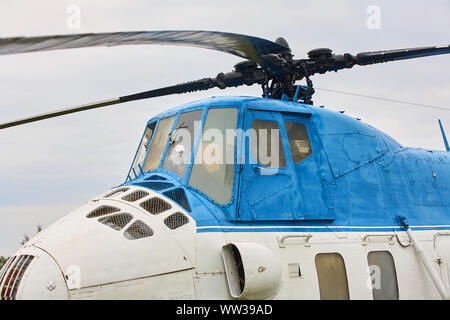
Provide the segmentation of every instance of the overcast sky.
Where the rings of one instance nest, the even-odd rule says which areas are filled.
[[[38,1],[2,0],[0,4],[0,37],[25,36],[94,32],[157,30],[209,30],[241,33],[273,40],[280,36],[286,37],[296,58],[306,57],[306,53],[313,48],[328,47],[339,53],[450,44],[450,4],[448,0],[413,1],[233,1],[178,1],[118,0],[98,1],[76,0],[42,0]],[[225,91],[216,89],[201,93],[162,97],[62,117],[0,131],[0,255],[10,255],[17,249],[24,233],[32,235],[38,222],[45,227],[97,194],[123,182],[148,119],[165,109],[191,101],[218,95],[261,95],[260,88],[242,87]],[[214,77],[217,73],[230,71],[240,58],[204,49],[167,46],[124,46],[112,48],[90,48],[5,56],[0,56],[0,122],[155,88],[205,77]],[[436,57],[355,68],[313,78],[316,87],[351,92],[450,108],[450,54]],[[406,146],[444,150],[437,121],[440,117],[450,135],[450,112],[380,101],[317,90],[314,103],[335,110],[342,110],[387,133]],[[69,10],[73,4],[80,10],[80,29],[74,21],[74,12]],[[380,9],[380,20],[376,20],[371,6]]]

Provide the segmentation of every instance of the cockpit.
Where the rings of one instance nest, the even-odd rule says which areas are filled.
[[[229,107],[217,108],[202,108],[186,111],[182,111],[176,114],[150,121],[146,128],[126,181],[137,178],[147,172],[156,170],[166,172],[183,183],[203,193],[215,202],[224,205],[231,201],[234,178],[234,172],[237,122],[238,118],[238,109]]]
[[[175,188],[184,190],[187,198],[200,197],[219,211],[223,219],[230,222],[245,222],[321,220],[336,220],[335,206],[339,191],[336,187],[336,181],[347,181],[349,173],[382,157],[387,161],[392,158],[389,154],[399,148],[396,142],[369,126],[355,119],[324,109],[288,102],[269,99],[234,97],[222,97],[209,99],[184,105],[153,118],[148,122],[125,184],[151,188],[145,181],[155,174],[162,176]],[[167,186],[167,181],[160,181],[156,187]],[[164,194],[171,190],[158,189]],[[364,206],[364,210],[369,211],[370,206]]]
[[[157,172],[166,175],[186,189],[200,195],[211,203],[222,209],[229,221],[299,220],[316,218],[314,214],[320,201],[316,201],[313,209],[307,206],[306,199],[311,196],[322,199],[323,192],[316,162],[322,157],[319,152],[314,153],[314,141],[310,138],[313,128],[310,111],[297,105],[291,108],[282,103],[265,99],[240,99],[214,98],[170,111],[152,119],[148,122],[126,180],[126,184],[132,184],[149,175]],[[323,204],[320,217],[327,217],[327,204]],[[307,182],[308,188],[301,187]]]

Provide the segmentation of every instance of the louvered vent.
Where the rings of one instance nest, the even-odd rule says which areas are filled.
[[[104,196],[104,198],[108,198],[114,196],[116,196],[125,192],[128,191],[129,188],[120,188],[118,189],[117,189],[111,192]]]
[[[152,236],[153,234],[153,230],[143,222],[140,220],[136,220],[130,227],[124,231],[124,236],[129,240],[133,240]]]
[[[87,215],[87,218],[93,218],[98,217],[112,213],[114,213],[119,211],[121,210],[115,207],[103,205],[103,206],[97,208],[91,212]]]
[[[119,213],[121,214],[117,214],[99,219],[99,223],[100,222],[110,227],[115,230],[119,231],[125,227],[133,218],[134,217],[130,214],[126,213]]]
[[[171,205],[159,198],[155,197],[141,203],[140,206],[150,213],[155,215],[168,210],[171,209]]]
[[[141,190],[137,190],[123,197],[122,198],[122,199],[127,201],[132,202],[136,201],[147,196],[149,193],[146,192]]]
[[[157,175],[153,175],[149,177],[144,180],[167,180],[167,179],[161,176]]]
[[[3,281],[4,279],[10,266],[13,262],[15,259],[15,257],[10,257],[12,258],[9,258],[3,267],[0,271],[1,271],[0,276],[0,288]],[[1,293],[1,288],[0,291]]]
[[[156,182],[139,182],[135,184],[137,185],[151,189],[157,191],[164,190],[174,186],[172,183],[155,181]]]
[[[28,255],[22,255],[15,258],[12,262],[10,268],[5,270],[5,273],[3,277],[3,283],[1,283],[1,291],[0,300],[15,300],[20,283],[25,272],[34,258],[34,256]]]
[[[177,189],[170,190],[163,193],[166,196],[176,202],[182,207],[188,211],[188,212],[192,212],[187,198],[184,189],[180,188],[175,188]]]
[[[187,217],[181,213],[179,212],[177,212],[164,219],[164,222],[166,226],[173,230],[178,228],[188,223],[189,221]]]

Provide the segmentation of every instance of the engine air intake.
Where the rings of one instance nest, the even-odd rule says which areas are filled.
[[[167,191],[166,190],[163,194],[174,201],[178,203],[178,204],[189,212],[191,212],[191,209],[187,198],[184,189],[180,188],[177,188]]]
[[[130,202],[134,202],[142,198],[146,197],[149,193],[146,192],[142,190],[137,190],[123,197],[122,198],[122,199]]]
[[[99,222],[108,226],[117,231],[119,231],[125,227],[133,218],[134,217],[130,214],[126,213],[119,213],[121,214],[117,214],[102,218],[99,219]]]
[[[87,215],[87,218],[93,218],[98,217],[112,213],[118,212],[121,210],[115,207],[103,205],[97,208],[91,212]]]
[[[125,193],[130,188],[119,188],[115,190],[114,190],[103,197],[106,198],[107,198],[118,195],[119,194]]]
[[[164,224],[168,227],[173,230],[178,228],[188,223],[190,221],[189,220],[186,216],[179,212],[178,212],[169,216],[165,219],[164,220]]]
[[[257,299],[259,300],[272,298],[276,295],[282,281],[282,277],[280,261],[271,249],[259,243],[253,242],[232,242],[222,247],[222,253],[230,294],[233,298],[240,299]]]
[[[167,179],[161,176],[157,175],[153,175],[149,177],[144,180],[167,180]]]
[[[156,215],[168,210],[171,209],[171,205],[159,198],[155,197],[152,198],[141,203],[140,206],[150,213]]]
[[[134,240],[152,236],[154,231],[143,222],[139,220],[136,220],[130,227],[124,231],[124,235],[126,239],[130,240]]]
[[[157,191],[164,190],[170,188],[174,186],[172,183],[156,181],[151,181],[153,182],[139,182],[134,184],[140,186],[147,188]]]

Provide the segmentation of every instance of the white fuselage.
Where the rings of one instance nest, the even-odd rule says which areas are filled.
[[[344,262],[349,299],[374,299],[372,286],[380,284],[383,276],[369,267],[368,256],[370,252],[389,252],[394,262],[399,299],[442,299],[441,294],[406,232],[380,232],[375,228],[369,232],[336,232],[330,227],[317,227],[317,232],[289,231],[266,232],[264,227],[229,228],[223,231],[219,226],[197,227],[195,220],[176,203],[151,190],[145,190],[148,195],[134,202],[123,200],[123,196],[143,188],[131,187],[125,192],[105,198],[103,194],[88,202],[36,236],[17,252],[2,271],[0,292],[3,299],[229,299],[235,297],[246,299],[258,298],[289,299],[320,299],[324,289],[319,278],[317,254],[338,253]],[[416,240],[425,250],[425,254],[443,286],[449,293],[450,232],[445,230],[422,230],[426,226],[411,226]],[[227,263],[223,249],[227,244],[236,244],[237,248],[242,246],[242,256],[247,284],[243,294],[233,294],[232,283],[233,270],[226,268]],[[90,213],[101,206],[114,206],[122,213],[128,213],[133,217],[123,229],[117,230],[99,221],[102,217],[86,218]],[[124,236],[124,231],[138,219],[153,229],[153,235],[131,240]],[[171,209],[152,215],[140,205],[152,198],[160,198],[170,204]],[[167,219],[176,212],[186,215],[189,221],[178,227],[168,228]],[[21,256],[35,257],[16,275],[8,275]],[[255,249],[244,250],[253,244]],[[110,213],[102,218],[114,215]],[[238,285],[234,290],[240,290]]]

